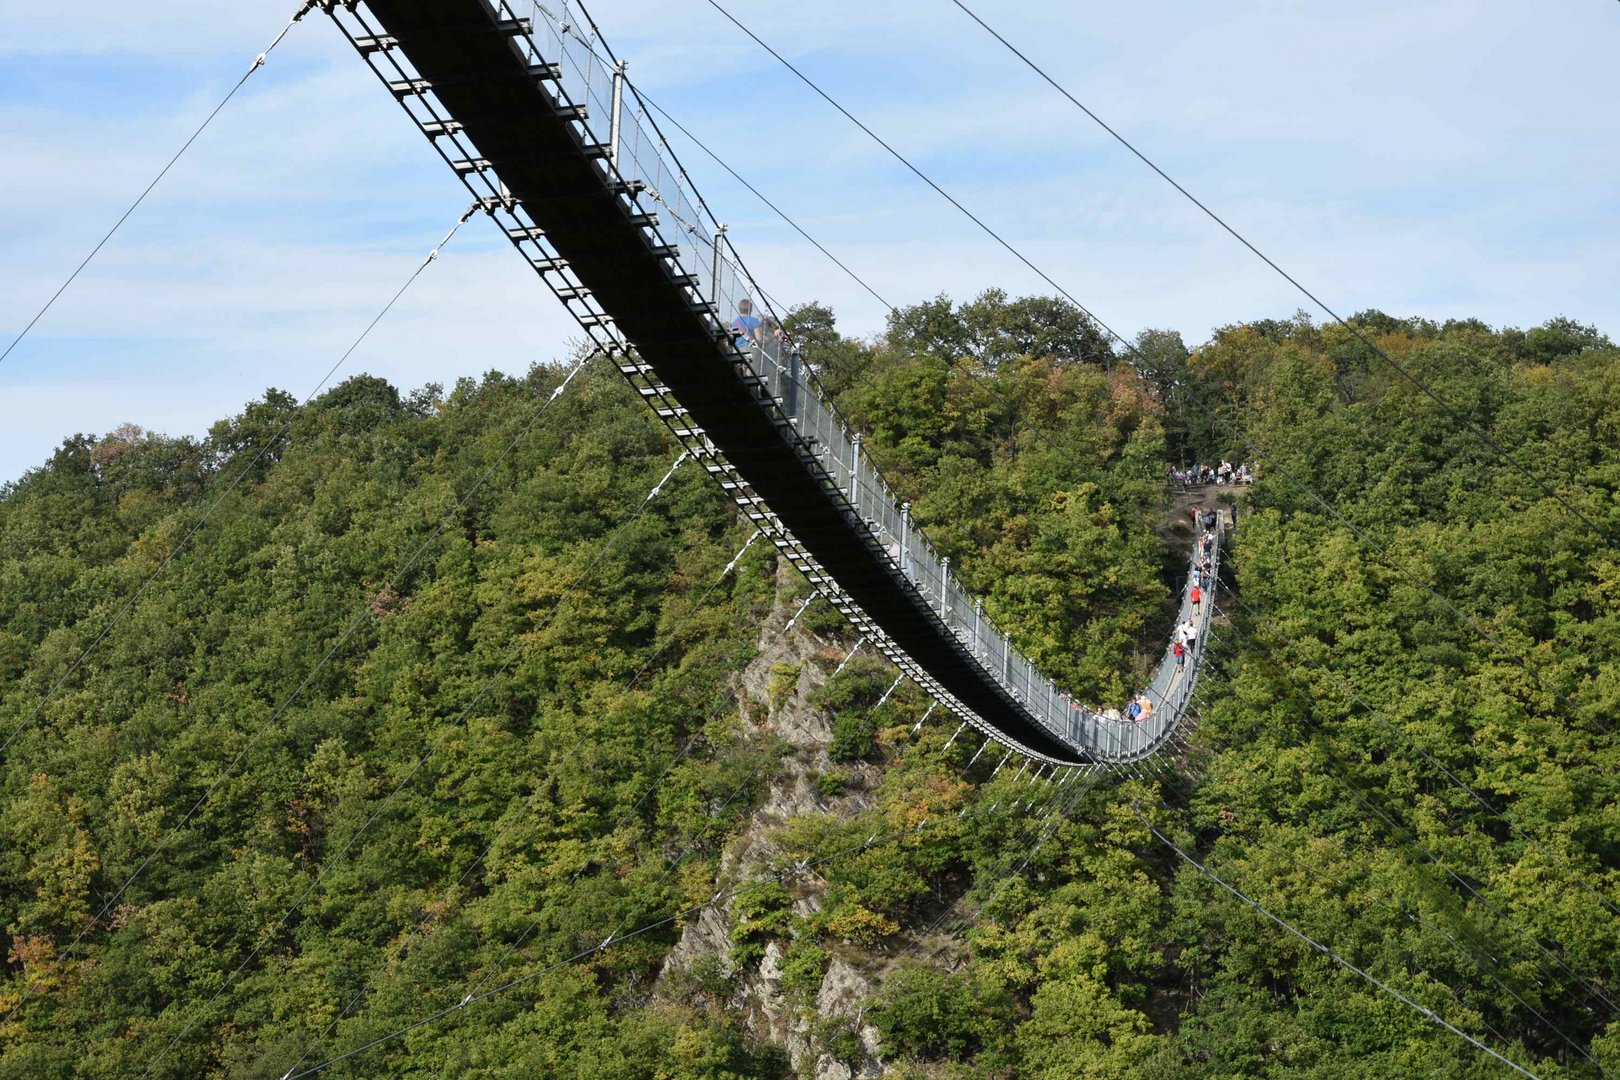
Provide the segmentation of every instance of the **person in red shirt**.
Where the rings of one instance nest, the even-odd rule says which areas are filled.
[[[1178,669],[1184,667],[1186,654],[1186,646],[1179,640],[1172,645],[1172,652],[1175,658]]]
[[[1190,591],[1190,599],[1192,605],[1196,613],[1200,608],[1202,593],[1201,588],[1195,584]]]

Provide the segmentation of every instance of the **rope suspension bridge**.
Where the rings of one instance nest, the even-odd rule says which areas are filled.
[[[947,748],[970,731],[981,741],[968,766],[994,753],[996,775],[1016,762],[1015,797],[976,813],[1024,812],[1043,823],[1005,885],[1027,867],[1060,818],[1103,776],[1151,776],[1184,741],[1218,606],[1224,524],[1211,523],[1207,550],[1195,544],[1175,621],[1195,630],[1185,663],[1167,646],[1144,690],[1154,707],[1141,722],[1124,721],[1070,694],[1026,657],[962,585],[831,402],[809,358],[780,329],[784,320],[665,140],[649,103],[585,15],[498,0],[310,0],[291,22],[319,11],[330,19],[471,196],[471,204],[442,243],[479,213],[492,220],[585,333],[591,351],[547,399],[555,402],[587,362],[608,360],[679,444],[680,454],[626,522],[597,551],[591,570],[683,466],[701,467],[755,529],[708,592],[712,592],[757,542],[768,543],[810,583],[814,594],[846,618],[859,637],[844,663],[868,645],[900,670],[884,701],[908,678],[933,700],[919,728],[937,711],[956,718]],[[589,948],[513,978],[496,979],[499,963],[463,994],[413,1023],[315,1061],[315,1043],[281,1077],[308,1077],[625,941],[676,925],[692,914],[885,842],[925,834],[937,822],[924,820],[811,859],[635,929],[621,924]],[[1535,1074],[1304,933],[1195,859],[1139,807],[1138,816],[1151,835],[1220,888],[1345,968],[1516,1073]],[[214,791],[212,787],[90,920],[95,925]],[[273,722],[345,641],[346,633],[272,714]],[[148,1076],[204,1016],[201,1009],[149,1064]],[[366,996],[368,981],[332,1020],[322,1039]],[[214,993],[216,1000],[258,955],[262,941]],[[429,749],[388,797],[407,785],[438,746]],[[282,920],[322,883],[324,866]],[[464,882],[499,840],[498,834],[461,876]],[[352,847],[383,811],[379,809],[347,842]],[[267,49],[232,92],[266,62]],[[93,642],[55,686],[81,665]],[[439,254],[436,247],[405,287]],[[626,684],[634,687],[656,656]],[[79,948],[89,926],[63,952]]]

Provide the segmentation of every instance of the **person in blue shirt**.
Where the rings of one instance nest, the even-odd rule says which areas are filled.
[[[733,322],[733,328],[736,333],[736,347],[741,351],[746,352],[755,345],[763,344],[761,328],[762,320],[753,313],[753,306],[750,299],[744,297],[738,304],[739,315]]]

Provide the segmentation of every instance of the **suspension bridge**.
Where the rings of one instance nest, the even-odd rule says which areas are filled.
[[[735,326],[744,302],[765,304],[769,293],[750,277],[725,230],[707,211],[620,62],[559,15],[537,6],[522,13],[504,0],[377,0],[366,5],[320,4],[416,126],[589,336],[667,426],[795,568],[880,651],[965,723],[1018,755],[1052,767],[1136,762],[1156,755],[1176,733],[1197,680],[1197,659],[1182,667],[1166,652],[1148,690],[1156,706],[1146,723],[1122,723],[1068,694],[1024,655],[964,589],[884,479],[816,382],[811,359],[773,331],[741,336]],[[1214,603],[1192,606],[1188,588],[1180,615],[1206,629]],[[762,326],[781,325],[774,311]]]
[[[1196,544],[1175,622],[1197,628],[1185,665],[1166,648],[1144,690],[1155,706],[1144,722],[1125,722],[1095,703],[1080,702],[1027,658],[966,590],[882,475],[816,379],[815,362],[779,331],[784,321],[659,131],[654,112],[600,36],[537,4],[526,10],[501,0],[312,0],[294,20],[318,10],[332,21],[473,199],[463,223],[478,213],[493,221],[587,335],[594,358],[607,358],[682,447],[681,462],[696,461],[719,484],[744,518],[874,647],[959,721],[952,742],[971,728],[984,740],[974,760],[994,746],[1003,754],[997,769],[1019,756],[1056,782],[1043,798],[1022,804],[1043,814],[1058,807],[1068,781],[1154,761],[1172,746],[1189,713],[1216,607],[1223,533],[1213,525],[1208,569]],[[1374,979],[1218,878],[1144,819],[1154,836],[1206,876],[1318,950],[1510,1068],[1527,1071],[1432,1012]],[[555,969],[556,965],[492,987],[479,986],[442,1012],[301,1071],[302,1060],[284,1075],[307,1076]],[[681,912],[561,960],[566,964],[683,918]],[[927,828],[926,822],[866,842],[852,851]],[[708,901],[709,907],[758,887],[756,881]],[[840,850],[799,866],[800,871],[849,853]],[[757,321],[743,317],[745,301],[765,312]]]

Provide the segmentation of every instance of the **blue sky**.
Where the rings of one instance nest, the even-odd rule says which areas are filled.
[[[1234,5],[1148,0],[1125,5],[1053,0],[976,0],[977,11],[1335,307],[1530,325],[1564,313],[1620,335],[1620,77],[1620,5],[1592,0],[1372,0],[1352,7],[1285,0]],[[0,370],[0,481],[17,477],[72,432],[104,432],[125,420],[170,433],[197,433],[271,387],[308,392],[465,207],[463,191],[323,16],[300,25],[140,212]],[[754,2],[733,10],[1120,331],[1177,328],[1193,343],[1224,323],[1294,313],[1301,299],[979,30],[947,0]],[[8,342],[289,17],[293,0],[168,0],[157,6],[86,0],[71,10],[0,0],[0,238],[0,336]],[[1049,290],[699,0],[597,0],[592,12],[639,84],[897,304],[1000,286],[1014,293]],[[578,332],[486,220],[474,220],[342,372],[379,374],[406,388],[562,356]],[[883,310],[694,149],[676,146],[757,276],[778,299],[832,302],[847,333],[880,331]]]

